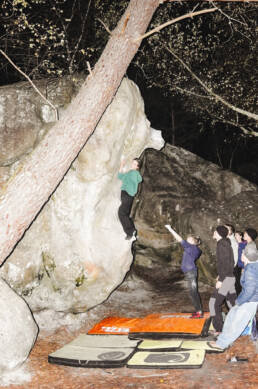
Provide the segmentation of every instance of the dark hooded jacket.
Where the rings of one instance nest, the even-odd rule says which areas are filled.
[[[226,277],[234,277],[234,259],[233,252],[230,241],[228,238],[223,238],[218,241],[217,246],[216,253],[217,259],[217,263],[218,281],[219,281],[223,282]]]

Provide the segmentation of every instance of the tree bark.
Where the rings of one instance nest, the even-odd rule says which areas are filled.
[[[5,260],[24,233],[58,185],[74,160],[92,133],[105,110],[110,103],[125,73],[127,68],[137,51],[141,41],[135,41],[139,36],[143,35],[146,30],[154,12],[160,3],[160,0],[131,0],[128,7],[111,36],[97,64],[82,86],[78,94],[71,103],[61,120],[56,123],[41,142],[18,169],[8,182],[2,192],[0,198],[0,265]]]

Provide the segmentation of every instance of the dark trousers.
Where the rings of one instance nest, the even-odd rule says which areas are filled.
[[[132,236],[135,229],[134,223],[130,217],[130,213],[132,206],[134,197],[129,195],[126,191],[121,191],[121,204],[118,210],[118,215],[124,231],[127,235]]]
[[[242,268],[241,268],[237,266],[234,269],[234,273],[236,281],[235,284],[236,292],[237,296],[239,295],[242,289],[240,282],[241,275],[242,273]]]
[[[198,291],[197,282],[197,270],[193,270],[188,272],[187,272],[184,274],[188,284],[189,293],[196,312],[198,311],[202,311],[201,303],[200,298]]]
[[[236,295],[236,293],[229,293],[226,295],[220,294],[218,289],[215,289],[215,290],[210,300],[210,308],[212,304],[214,309],[210,309],[210,313],[212,318],[212,322],[214,329],[218,332],[222,332],[223,325],[222,306],[222,305],[226,299],[226,301],[229,308],[230,308],[235,305]]]

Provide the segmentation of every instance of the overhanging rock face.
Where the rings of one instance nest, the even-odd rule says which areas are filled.
[[[142,171],[144,175],[144,180],[134,205],[133,212],[138,233],[138,237],[136,245],[136,256],[133,269],[137,267],[147,270],[149,275],[156,283],[158,278],[166,278],[169,266],[180,267],[182,258],[182,248],[163,225],[170,223],[182,237],[186,238],[188,234],[194,234],[200,236],[202,243],[200,247],[203,253],[197,263],[201,271],[202,278],[213,285],[217,274],[215,252],[216,254],[216,244],[213,238],[213,230],[219,224],[232,223],[237,230],[243,231],[245,228],[252,227],[258,230],[258,187],[250,182],[237,175],[199,157],[188,151],[178,147],[167,144],[161,151],[151,149],[144,151]]]
[[[104,301],[109,295],[122,281],[132,262],[131,242],[126,241],[117,213],[120,202],[120,192],[121,182],[116,178],[122,156],[127,160],[129,169],[132,158],[139,156],[145,148],[150,147],[160,149],[164,143],[159,132],[152,129],[144,113],[144,105],[137,86],[130,80],[124,79],[112,103],[105,113],[95,131],[57,189],[1,269],[1,276],[20,294],[24,297],[33,311],[48,309],[67,312],[82,312]]]

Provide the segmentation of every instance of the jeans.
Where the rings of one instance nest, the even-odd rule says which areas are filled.
[[[240,336],[250,321],[255,315],[257,310],[258,302],[248,302],[239,306],[237,305],[231,308],[229,312],[226,317],[223,328],[222,333],[217,337],[216,345],[223,349],[227,348],[230,345]]]
[[[129,195],[125,190],[121,191],[121,204],[118,211],[118,215],[124,231],[128,236],[132,236],[135,229],[134,223],[130,217],[130,213],[132,206],[134,197]]]
[[[200,298],[198,291],[197,284],[197,270],[191,270],[193,271],[189,271],[184,274],[188,284],[188,288],[190,293],[190,296],[196,312],[201,311],[202,311],[201,303]]]

